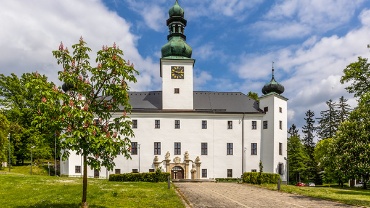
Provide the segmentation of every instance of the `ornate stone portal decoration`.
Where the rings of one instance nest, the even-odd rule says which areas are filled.
[[[184,171],[183,179],[188,179],[191,177],[191,179],[199,179],[200,177],[200,169],[201,161],[199,156],[198,155],[194,161],[189,159],[190,157],[188,151],[185,151],[184,155],[184,159],[183,162],[182,162],[180,157],[177,156],[173,158],[173,162],[171,162],[170,152],[168,150],[165,155],[165,159],[162,161],[159,160],[158,156],[155,156],[153,162],[155,168],[157,169],[161,163],[165,162],[166,170],[166,172],[171,173],[172,170],[176,167],[176,168],[181,167]],[[191,170],[189,167],[191,162],[192,166]],[[189,178],[189,171],[191,175]]]

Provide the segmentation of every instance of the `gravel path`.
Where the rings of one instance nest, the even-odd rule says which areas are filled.
[[[198,208],[234,208],[242,207],[246,208],[263,207],[275,208],[302,207],[310,207],[314,208],[321,207],[354,207],[349,205],[318,199],[297,195],[263,189],[245,184],[227,183],[218,183],[204,182],[202,183],[175,183],[175,185],[187,203],[187,207]]]

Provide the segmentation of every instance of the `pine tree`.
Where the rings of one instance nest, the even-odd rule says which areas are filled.
[[[348,118],[351,111],[351,108],[349,104],[347,103],[348,99],[345,99],[342,95],[339,99],[339,103],[335,105],[337,106],[336,107],[338,112],[338,125],[343,122]]]
[[[328,109],[320,112],[321,118],[318,118],[318,126],[316,129],[318,135],[320,139],[332,138],[335,134],[339,125],[338,121],[339,115],[338,116],[339,112],[336,108],[337,104],[330,99],[330,100],[326,102]]]
[[[308,178],[308,180],[314,180],[316,181],[314,182],[319,184],[319,181],[317,179],[317,164],[314,158],[314,150],[315,144],[313,140],[315,136],[314,135],[315,129],[314,124],[315,122],[314,117],[315,115],[313,111],[309,110],[305,113],[306,117],[306,118],[303,119],[306,121],[306,124],[302,127],[303,137],[302,141],[304,148],[306,155],[307,153],[308,159],[306,163],[306,174]]]

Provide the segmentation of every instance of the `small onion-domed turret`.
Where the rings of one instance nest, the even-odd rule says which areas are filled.
[[[272,78],[270,82],[265,84],[263,88],[262,89],[262,93],[264,94],[268,94],[274,92],[278,94],[281,94],[285,91],[284,86],[277,82],[274,78],[274,67],[272,67]]]
[[[171,8],[170,8],[169,12],[169,16],[171,17],[175,16],[179,16],[184,17],[184,10],[182,9],[178,3],[178,1],[176,0],[176,1],[173,7]]]

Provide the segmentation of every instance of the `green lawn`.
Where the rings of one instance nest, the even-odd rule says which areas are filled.
[[[339,202],[352,205],[363,206],[370,207],[370,189],[365,190],[361,188],[341,188],[337,186],[330,186],[332,187],[327,186],[305,187],[299,187],[291,185],[287,186],[288,185],[281,185],[281,191],[291,193],[308,196],[318,198]],[[267,188],[273,190],[277,190],[277,185],[271,184],[262,184],[261,187]]]
[[[69,208],[78,207],[81,201],[82,193],[82,178],[73,178],[49,176],[32,175],[27,175],[16,173],[7,173],[3,171],[0,171],[0,207],[17,207],[21,208],[32,207],[44,208],[55,207]],[[160,208],[173,207],[184,207],[183,203],[176,193],[174,188],[168,189],[166,183],[148,183],[140,182],[134,183],[114,182],[110,182],[106,180],[98,179],[88,179],[88,196],[87,200],[91,208],[126,207],[156,207]]]

